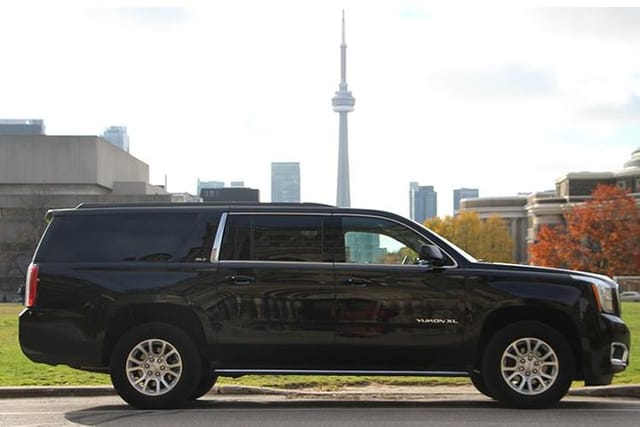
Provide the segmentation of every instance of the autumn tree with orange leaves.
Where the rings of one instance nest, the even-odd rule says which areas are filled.
[[[571,207],[564,214],[565,224],[553,227],[541,226],[536,241],[530,248],[530,257],[532,264],[544,266],[567,268],[605,274],[609,276],[620,275],[636,275],[640,273],[640,211],[633,197],[629,197],[629,191],[614,186],[598,185],[592,193],[593,198],[583,203]]]

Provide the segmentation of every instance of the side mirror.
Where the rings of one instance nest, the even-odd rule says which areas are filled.
[[[430,263],[433,267],[439,267],[445,265],[445,257],[440,248],[434,245],[423,245],[421,247],[419,257],[421,261],[426,261]]]

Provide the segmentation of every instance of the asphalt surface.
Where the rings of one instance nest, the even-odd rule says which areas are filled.
[[[545,425],[575,427],[610,427],[638,425],[640,413],[640,399],[628,398],[603,398],[583,396],[568,396],[551,408],[543,410],[519,410],[506,408],[468,387],[428,387],[429,395],[414,394],[424,392],[423,388],[413,389],[412,393],[402,393],[395,387],[374,387],[355,388],[334,393],[312,392],[295,396],[284,394],[259,394],[253,389],[240,389],[224,390],[235,393],[246,392],[251,394],[209,394],[196,401],[187,403],[184,408],[168,410],[139,410],[131,407],[115,395],[83,397],[43,397],[0,399],[0,426],[7,427],[45,426],[49,427],[75,425],[107,427],[111,426],[156,427],[170,426],[279,427],[317,427],[342,426],[346,427],[409,426],[485,426],[508,425],[512,427],[537,427]]]
[[[244,386],[230,385],[217,385],[208,393],[213,395],[246,396],[256,395],[267,396],[286,396],[290,398],[331,398],[343,400],[385,399],[394,400],[412,399],[422,396],[430,396],[478,393],[472,385],[450,386],[439,385],[431,386],[393,386],[376,384],[360,387],[350,387],[346,386],[334,391],[324,391],[316,389],[284,389]],[[0,399],[13,398],[44,397],[78,397],[111,396],[116,394],[114,389],[110,386],[68,386],[35,387],[26,386],[22,387],[0,387]],[[571,396],[609,397],[626,398],[640,398],[640,385],[612,385],[606,386],[572,388],[567,395]]]

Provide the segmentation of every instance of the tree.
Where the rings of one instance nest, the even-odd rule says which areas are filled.
[[[564,214],[565,224],[554,227],[542,226],[535,241],[530,248],[530,257],[533,264],[589,271],[609,275],[631,275],[640,273],[640,211],[633,197],[629,196],[629,191],[616,186],[598,185],[592,193],[592,198],[584,203],[572,206]]]
[[[483,222],[481,245],[479,252],[485,260],[497,262],[502,261],[506,261],[513,262],[513,240],[510,235],[505,221],[497,215],[492,215]]]
[[[20,197],[16,207],[3,209],[9,213],[3,220],[5,229],[14,229],[13,238],[9,241],[0,242],[0,265],[4,265],[4,276],[20,281],[24,279],[28,265],[41,236],[46,226],[45,215],[51,204],[52,198],[44,193],[34,193]]]
[[[499,216],[493,215],[483,221],[476,212],[465,211],[454,217],[448,216],[443,219],[436,217],[425,221],[424,225],[476,257],[489,262],[514,262],[512,253],[513,243],[505,223]]]

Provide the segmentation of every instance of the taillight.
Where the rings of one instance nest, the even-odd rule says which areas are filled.
[[[38,268],[37,264],[30,264],[28,268],[26,279],[25,294],[25,303],[26,307],[31,307],[35,306],[37,292],[38,276]]]

